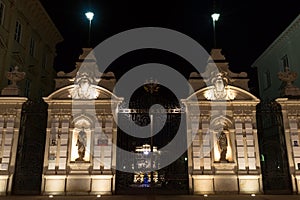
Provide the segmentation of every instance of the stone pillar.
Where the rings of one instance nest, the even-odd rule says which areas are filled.
[[[240,117],[236,118],[235,119],[235,130],[236,142],[237,158],[238,166],[238,170],[246,170],[246,165],[245,152],[245,143],[243,129],[243,123]]]
[[[249,170],[256,170],[256,152],[257,154],[255,147],[253,132],[252,122],[250,117],[245,120],[245,135],[247,152],[247,156],[248,166],[247,166]]]
[[[12,183],[15,170],[15,166],[17,150],[18,141],[20,125],[22,104],[27,100],[26,98],[10,97],[0,97],[0,157],[0,195],[10,194],[12,189]]]
[[[293,192],[300,194],[300,189],[299,191],[300,185],[300,145],[299,141],[300,137],[299,127],[300,119],[299,117],[300,113],[300,99],[298,98],[293,99],[285,98],[279,98],[275,100],[281,105],[282,109],[283,121],[284,127],[285,139],[287,150],[288,161],[290,169],[289,169],[291,177],[293,188]]]

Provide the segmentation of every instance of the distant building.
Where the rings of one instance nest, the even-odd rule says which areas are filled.
[[[25,79],[19,83],[20,92],[20,96],[24,96],[35,99],[42,96],[46,96],[54,90],[54,80],[55,72],[53,68],[53,63],[55,55],[55,47],[57,43],[63,40],[61,35],[39,1],[40,0],[0,0],[0,90],[11,83],[6,79],[5,74],[8,71],[12,72],[17,65],[20,71],[27,73]]]
[[[300,74],[300,58],[299,54],[300,50],[300,14],[281,34],[262,54],[251,66],[257,68],[259,85],[259,91],[261,100],[264,101],[273,100],[281,96],[285,96],[283,89],[282,81],[278,77],[278,73],[289,70]],[[300,78],[294,82],[294,85],[300,87]]]

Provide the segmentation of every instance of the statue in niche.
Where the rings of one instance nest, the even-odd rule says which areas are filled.
[[[79,157],[74,160],[76,161],[85,161],[84,159],[85,155],[87,140],[87,136],[85,130],[84,132],[84,128],[82,128],[82,130],[78,133],[76,146],[78,147],[78,155]]]
[[[228,162],[228,160],[226,158],[228,143],[226,133],[223,131],[221,131],[218,136],[218,145],[220,153],[220,162]]]

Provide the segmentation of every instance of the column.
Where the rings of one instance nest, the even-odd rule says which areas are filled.
[[[211,163],[212,165],[211,157],[212,143],[211,139],[211,135],[209,127],[210,125],[208,119],[209,118],[204,118],[206,119],[202,119],[202,144],[203,162],[203,166],[204,170],[211,170]]]
[[[59,116],[57,115],[53,115],[51,119],[51,126],[49,138],[49,142],[48,157],[48,170],[55,170],[56,166],[57,156],[57,147],[58,143],[57,143],[59,127]]]
[[[70,116],[66,115],[64,115],[61,120],[61,128],[59,133],[58,134],[59,155],[58,156],[58,169],[61,170],[66,170],[67,159],[68,141],[69,136]]]
[[[192,117],[191,115],[191,133],[193,138],[192,143],[192,147],[193,165],[193,170],[200,170],[200,161],[201,157],[200,146],[199,126],[199,118],[197,117]]]
[[[14,124],[15,122],[13,115],[6,116],[5,120],[6,128],[5,127],[2,135],[2,152],[1,167],[0,169],[3,170],[7,170],[9,169],[10,157],[12,148],[12,144],[14,129]]]
[[[241,170],[246,170],[245,150],[244,138],[243,129],[243,123],[240,117],[239,117],[235,119],[235,131],[236,141],[237,149],[237,153],[238,169]]]
[[[100,115],[97,117],[98,121],[95,125],[94,138],[94,142],[93,163],[93,170],[100,170],[101,164],[101,142],[102,144],[101,138],[101,134],[103,134],[103,128],[102,130],[103,121],[102,123],[104,117],[101,115]]]
[[[248,164],[249,170],[256,170],[256,156],[254,138],[253,133],[252,122],[250,118],[248,118],[247,120],[246,118],[245,124],[246,140],[247,152]]]
[[[295,165],[295,169],[298,170],[300,170],[300,155],[299,138],[298,129],[297,118],[295,117],[291,117],[290,115],[289,120],[289,131],[291,140],[292,148],[292,153]]]

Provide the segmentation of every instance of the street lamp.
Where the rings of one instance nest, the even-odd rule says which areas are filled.
[[[213,20],[213,27],[214,41],[214,48],[216,48],[216,35],[215,26],[215,22],[218,21],[218,20],[220,16],[220,14],[218,13],[213,13],[211,16]]]
[[[90,46],[91,35],[90,37],[91,33],[91,22],[94,16],[94,13],[92,12],[89,12],[85,13],[86,16],[89,21],[89,29],[88,42],[88,46]]]

